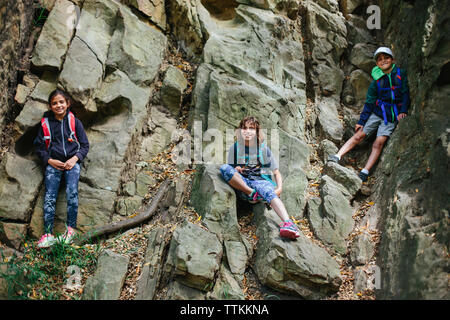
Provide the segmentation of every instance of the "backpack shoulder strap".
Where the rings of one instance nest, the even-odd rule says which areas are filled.
[[[73,137],[78,141],[76,134],[75,119],[75,117],[73,113],[69,111],[68,116],[68,120],[69,126],[71,133],[69,140],[70,139]]]
[[[234,157],[234,163],[232,164],[237,165],[237,150],[238,152],[237,147],[237,140],[234,144],[233,148],[234,148],[233,152],[234,151],[233,155]]]
[[[51,141],[51,134],[49,122],[47,117],[43,117],[41,120],[41,125],[43,130],[44,136],[44,140],[46,145],[46,149],[48,149]]]

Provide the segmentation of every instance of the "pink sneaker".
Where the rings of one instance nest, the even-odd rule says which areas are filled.
[[[280,230],[280,236],[283,237],[291,239],[295,239],[299,237],[300,236],[300,232],[298,228],[295,223],[291,220],[290,219],[286,221],[285,221],[281,227]]]
[[[55,243],[56,241],[55,237],[51,234],[44,234],[40,239],[37,244],[38,247],[41,248],[45,248],[49,247]]]
[[[61,243],[70,244],[75,236],[76,234],[76,232],[74,228],[68,226],[64,234],[58,237],[58,239]]]

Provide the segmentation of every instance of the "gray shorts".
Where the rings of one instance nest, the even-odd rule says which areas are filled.
[[[377,128],[377,137],[380,136],[390,136],[394,130],[396,125],[393,123],[389,122],[385,124],[383,119],[372,113],[368,119],[366,123],[363,128],[363,132],[368,136],[371,135]]]

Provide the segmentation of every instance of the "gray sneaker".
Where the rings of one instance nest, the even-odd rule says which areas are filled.
[[[329,161],[337,163],[339,163],[339,158],[335,155],[329,155],[328,160]]]

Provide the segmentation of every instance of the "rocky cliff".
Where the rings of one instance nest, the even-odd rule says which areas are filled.
[[[0,157],[0,241],[4,245],[25,251],[23,238],[37,238],[43,231],[43,197],[42,168],[30,149],[50,91],[59,86],[72,94],[74,113],[83,121],[91,146],[81,174],[78,225],[81,232],[136,215],[137,210],[148,205],[162,181],[170,179],[172,184],[154,219],[124,234],[106,241],[95,273],[85,283],[84,299],[243,299],[279,297],[313,299],[448,298],[448,188],[445,182],[448,172],[448,120],[445,101],[449,90],[448,4],[443,2],[379,1],[381,29],[368,29],[369,1],[227,0],[164,0],[158,1],[58,0],[39,2],[33,14],[45,13],[45,21],[40,29],[19,19],[30,14],[19,1],[0,8],[0,25],[22,24],[28,26],[15,42],[11,26],[0,46],[12,54],[2,56],[2,88],[10,94],[1,99],[2,135],[9,133]],[[402,121],[388,143],[368,183],[362,184],[356,174],[367,159],[371,146],[370,139],[350,153],[340,166],[325,160],[352,135],[370,83],[374,49],[381,44],[393,47],[398,65],[407,69],[412,103],[408,119]],[[250,205],[239,200],[231,187],[222,180],[218,169],[230,144],[230,133],[245,115],[257,115],[266,131],[266,140],[279,159],[283,182],[282,200],[303,234],[295,241],[282,240],[278,234],[278,216],[263,204]],[[61,191],[57,206],[56,231],[63,232],[65,217],[65,195]],[[116,246],[124,238],[133,248]],[[27,56],[27,43],[34,50]],[[22,67],[20,78],[13,72]]]

